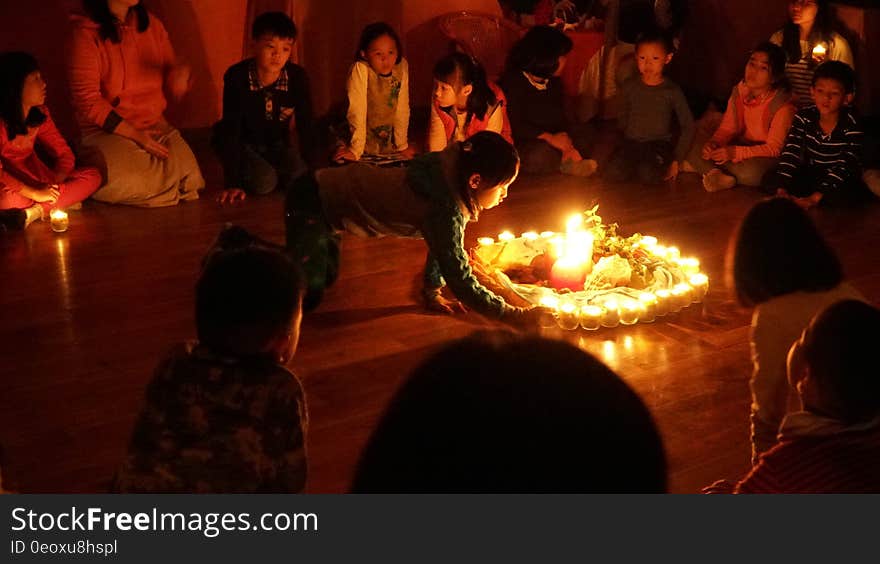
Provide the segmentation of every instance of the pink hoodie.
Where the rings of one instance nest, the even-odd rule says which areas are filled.
[[[760,99],[748,100],[748,87],[741,81],[733,90],[720,126],[711,139],[720,146],[735,145],[734,162],[756,157],[778,157],[784,145],[787,133],[791,125],[796,109],[792,103],[790,95],[773,89]]]
[[[69,51],[69,77],[73,104],[80,129],[84,133],[102,128],[112,111],[138,129],[154,126],[162,119],[167,104],[163,89],[165,74],[175,61],[173,49],[163,23],[150,12],[148,29],[142,33],[137,32],[136,18],[131,13],[125,25],[120,26],[121,43],[115,44],[99,37],[99,25],[83,15],[71,15],[73,26],[72,41]]]

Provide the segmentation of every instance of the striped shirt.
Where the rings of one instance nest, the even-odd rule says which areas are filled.
[[[802,430],[785,437],[785,423],[781,434],[781,442],[762,456],[759,462],[746,477],[735,487],[735,493],[880,493],[880,431],[876,421],[853,428],[847,428],[841,424],[837,430],[824,429]],[[803,418],[803,414],[796,414]]]
[[[809,106],[796,113],[787,137],[776,172],[778,186],[788,189],[796,173],[805,168],[811,169],[817,178],[816,189],[825,194],[840,189],[843,184],[861,173],[861,154],[864,134],[852,113],[846,109],[841,109],[837,125],[828,136],[822,130],[819,122],[820,116],[817,106]]]

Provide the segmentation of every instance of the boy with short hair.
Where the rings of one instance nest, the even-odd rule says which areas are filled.
[[[239,228],[228,229],[221,235],[219,249],[208,257],[196,288],[196,318],[198,342],[178,345],[159,365],[147,389],[145,403],[133,431],[126,460],[118,472],[114,489],[121,492],[258,493],[296,493],[303,490],[306,480],[305,437],[307,418],[302,386],[286,366],[297,348],[302,313],[303,285],[299,269],[291,259],[274,245],[261,242]]]
[[[679,171],[679,162],[684,160],[693,140],[695,130],[693,117],[680,87],[663,75],[663,68],[670,63],[673,56],[673,42],[662,33],[644,33],[636,42],[636,57],[639,75],[629,78],[621,87],[621,105],[618,121],[624,138],[611,156],[604,177],[611,182],[624,182],[635,176],[640,182],[653,183],[676,178]],[[672,115],[677,119],[680,131],[677,143],[673,145]]]
[[[855,203],[870,198],[870,194],[863,182],[861,157],[864,134],[850,107],[854,96],[855,74],[851,66],[839,61],[827,61],[816,68],[813,77],[811,91],[814,104],[802,109],[796,113],[776,170],[775,183],[778,195],[789,197],[804,208],[809,208],[817,204],[832,205],[843,203]]]
[[[224,76],[223,113],[221,120],[215,125],[213,142],[224,167],[225,187],[218,200],[222,203],[244,200],[247,194],[266,194],[280,187],[285,189],[307,170],[306,162],[313,148],[313,117],[309,86],[305,69],[289,61],[298,32],[293,21],[283,12],[266,12],[257,17],[253,25],[254,57],[246,59],[230,67]]]

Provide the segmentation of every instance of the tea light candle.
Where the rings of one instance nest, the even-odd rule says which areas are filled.
[[[655,247],[658,243],[657,237],[649,236],[643,236],[639,242],[640,246],[648,248]]]
[[[59,209],[55,209],[50,212],[50,217],[51,227],[54,232],[64,232],[68,229],[69,223],[68,214],[64,211]]]
[[[543,328],[550,328],[556,326],[556,314],[559,304],[559,299],[555,296],[543,296],[539,302],[539,305],[546,309],[539,317],[539,325]]]
[[[692,288],[687,284],[681,283],[674,286],[671,292],[671,311],[677,312],[691,303],[692,295]]]
[[[678,264],[686,275],[690,275],[697,274],[699,271],[700,263],[698,259],[693,257],[688,257],[686,258],[682,258],[678,261]]]
[[[498,237],[499,241],[506,242],[512,241],[516,238],[514,234],[509,231],[505,231],[501,233],[500,233]]]
[[[654,292],[657,300],[656,311],[656,316],[661,316],[665,315],[671,311],[671,303],[672,297],[670,291],[665,289],[661,289]]]
[[[708,277],[702,273],[698,273],[690,276],[689,282],[693,289],[693,294],[694,302],[701,302],[705,296],[708,290]]]
[[[523,232],[521,236],[523,239],[531,241],[537,240],[539,236],[536,232]]]
[[[822,63],[825,59],[827,51],[827,48],[824,43],[819,43],[812,49],[812,57],[818,62]]]
[[[667,260],[676,261],[680,260],[680,251],[677,247],[673,246],[666,249],[666,256]]]
[[[545,231],[540,234],[540,237],[547,239],[554,237],[556,235],[555,232],[551,231]]]
[[[477,239],[478,244],[482,246],[489,246],[494,245],[495,241],[493,238],[489,237],[482,237]]]
[[[619,311],[620,323],[624,325],[632,325],[638,322],[640,310],[641,307],[639,302],[635,300],[629,299],[623,301]]]
[[[602,319],[602,326],[607,327],[615,327],[619,324],[620,320],[619,304],[616,300],[610,299],[604,303],[604,313]]]
[[[576,329],[579,323],[577,308],[573,302],[565,302],[560,307],[558,311],[556,321],[561,329],[570,331]]]
[[[658,300],[654,294],[648,292],[644,292],[639,295],[639,301],[644,309],[643,310],[640,316],[640,321],[645,322],[651,322],[655,320],[657,313],[656,314]]]
[[[581,308],[580,317],[580,326],[587,330],[597,330],[601,325],[604,312],[603,308],[595,305],[586,305]]]

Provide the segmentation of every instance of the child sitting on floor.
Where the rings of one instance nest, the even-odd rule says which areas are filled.
[[[880,310],[864,302],[851,300],[836,303],[817,315],[790,350],[787,361],[789,382],[798,392],[803,410],[787,415],[780,429],[778,444],[763,455],[749,474],[734,487],[724,481],[717,482],[707,490],[719,494],[732,489],[734,493],[880,493],[880,379],[873,367]]]
[[[627,80],[621,87],[619,122],[624,138],[611,157],[604,177],[611,182],[625,182],[634,177],[645,183],[654,183],[676,178],[679,171],[679,162],[684,159],[691,146],[694,134],[694,124],[693,117],[680,87],[663,76],[663,68],[672,61],[673,49],[671,40],[662,33],[651,32],[642,34],[636,43],[636,58],[639,74]],[[678,142],[673,146],[673,115],[677,118],[679,129]]]
[[[289,193],[287,204],[287,249],[303,263],[308,285],[306,310],[317,306],[325,288],[334,282],[338,269],[338,232],[344,231],[367,237],[393,236],[424,239],[428,247],[423,290],[427,306],[433,310],[449,313],[462,309],[459,302],[443,297],[442,290],[447,283],[460,303],[485,315],[512,322],[537,322],[538,308],[527,309],[510,305],[481,285],[472,272],[464,242],[464,233],[468,222],[476,220],[482,211],[499,205],[507,195],[508,186],[517,178],[519,159],[515,149],[497,133],[483,131],[442,151],[422,155],[411,161],[407,168],[382,168],[361,163],[320,170]]]
[[[848,64],[838,61],[827,61],[815,69],[811,89],[814,105],[799,110],[795,115],[777,168],[774,186],[778,188],[778,195],[790,197],[800,206],[808,208],[820,203],[824,205],[855,204],[863,202],[874,197],[862,180],[861,156],[864,134],[850,106],[854,97],[855,73]]]
[[[785,86],[785,54],[781,47],[769,42],[763,42],[753,50],[746,65],[744,79],[734,87],[721,123],[710,139],[696,139],[687,160],[693,171],[703,174],[703,185],[707,191],[713,192],[731,188],[738,184],[749,186],[761,186],[767,174],[775,169],[795,112],[790,93]]]
[[[441,151],[451,143],[461,141],[480,131],[487,130],[501,134],[508,142],[512,143],[511,130],[506,108],[506,100],[503,93],[498,86],[486,79],[485,71],[477,60],[465,53],[453,53],[438,61],[434,68],[434,94],[432,104],[428,140],[428,151]]]
[[[306,73],[302,67],[289,61],[298,34],[294,22],[283,12],[267,12],[257,17],[252,27],[255,55],[230,67],[224,76],[223,117],[214,130],[214,145],[221,158],[224,170],[225,189],[219,199],[221,203],[243,200],[247,194],[266,194],[280,187],[286,189],[292,181],[307,170],[305,162],[313,147],[313,123],[311,99]]]
[[[229,228],[221,234],[218,249],[209,255],[196,287],[197,343],[177,345],[160,364],[146,390],[145,404],[134,427],[127,458],[117,475],[115,489],[120,492],[259,493],[294,493],[302,491],[306,481],[305,435],[307,420],[303,391],[298,380],[285,366],[296,351],[300,331],[302,284],[299,269],[287,255],[273,245],[258,241],[240,228]]]
[[[45,104],[46,83],[33,56],[22,52],[0,53],[0,211],[0,221],[8,229],[23,229],[39,218],[47,217],[51,208],[65,208],[76,205],[94,192],[103,181],[99,172],[96,168],[75,168],[74,154],[56,127]],[[44,162],[35,150],[37,144],[53,159],[51,163]]]
[[[508,57],[507,68],[501,80],[501,85],[509,103],[509,112],[515,145],[522,158],[522,171],[529,173],[548,173],[557,172],[584,177],[592,175],[596,170],[597,164],[595,160],[584,158],[587,142],[585,129],[573,127],[566,117],[564,109],[563,88],[560,77],[564,67],[566,56],[573,47],[572,40],[559,30],[545,26],[532,27],[513,47]]]
[[[350,70],[347,86],[348,106],[347,117],[351,136],[345,145],[339,147],[334,156],[335,162],[356,161],[365,155],[375,157],[399,156],[406,159],[412,158],[414,150],[408,143],[408,132],[410,115],[408,63],[403,56],[402,44],[396,31],[387,23],[377,22],[365,27],[360,39],[355,61]]]

